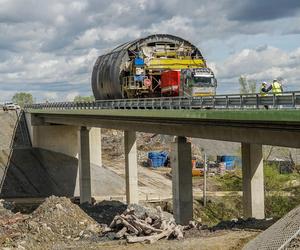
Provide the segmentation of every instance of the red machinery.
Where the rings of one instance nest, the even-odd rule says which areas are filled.
[[[161,92],[163,96],[179,96],[180,82],[180,70],[167,70],[169,71],[164,71],[161,75]]]

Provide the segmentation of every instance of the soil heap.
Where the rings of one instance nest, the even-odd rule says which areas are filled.
[[[81,239],[90,239],[97,236],[101,230],[101,226],[85,213],[76,205],[72,203],[69,198],[52,196],[48,198],[29,216],[17,214],[11,216],[15,219],[14,224],[10,223],[7,227],[6,233],[0,245],[4,247],[26,247],[27,249],[40,247],[41,248],[52,243],[73,241],[77,241]]]

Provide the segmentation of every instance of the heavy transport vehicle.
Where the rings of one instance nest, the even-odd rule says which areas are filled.
[[[211,69],[208,68],[206,62],[198,48],[189,42],[179,37],[166,34],[154,34],[147,37],[123,44],[106,54],[99,56],[94,66],[92,76],[92,88],[96,100],[131,98],[155,97],[166,96],[201,96],[214,95],[216,91],[217,82]]]
[[[190,96],[194,97],[201,96],[208,96],[215,95],[217,83],[213,72],[208,68],[191,68],[193,69],[187,68],[189,69],[164,71],[161,75],[161,82],[160,86],[161,90],[161,94],[164,96]]]

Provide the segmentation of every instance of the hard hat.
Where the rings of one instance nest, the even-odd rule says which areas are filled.
[[[264,82],[261,83],[264,85],[266,85],[268,83],[264,81]]]

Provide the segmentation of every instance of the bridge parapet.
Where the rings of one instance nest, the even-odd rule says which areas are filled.
[[[24,106],[26,110],[38,109],[55,110],[77,109],[81,110],[90,109],[202,109],[208,108],[217,109],[253,109],[276,108],[300,108],[300,91],[295,92],[286,92],[280,95],[270,94],[263,96],[257,93],[253,94],[242,94],[220,95],[197,97],[173,97],[151,98],[127,99],[104,100],[92,102],[65,102],[43,103],[33,104]]]

